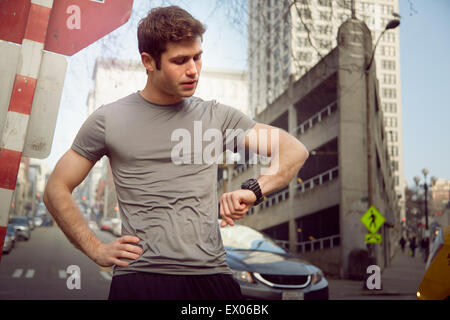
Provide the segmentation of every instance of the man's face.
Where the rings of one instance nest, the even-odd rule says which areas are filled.
[[[192,40],[185,40],[175,43],[171,42],[167,44],[166,51],[161,54],[161,65],[160,70],[154,69],[150,75],[151,84],[161,100],[170,103],[179,100],[184,97],[189,97],[193,95],[196,89],[202,65],[201,55],[202,53],[202,45],[200,37]]]

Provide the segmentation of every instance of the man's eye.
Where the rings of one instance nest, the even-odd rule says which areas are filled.
[[[197,55],[199,56],[195,56],[194,59],[196,61],[200,60],[201,59],[201,55]]]

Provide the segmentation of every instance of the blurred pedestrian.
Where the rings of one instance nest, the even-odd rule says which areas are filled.
[[[138,25],[138,45],[143,65],[148,75],[145,88],[107,105],[102,106],[90,115],[80,129],[70,149],[58,162],[47,184],[44,199],[46,206],[70,241],[100,266],[115,266],[108,299],[165,299],[169,300],[216,299],[242,299],[240,288],[226,262],[226,253],[221,239],[217,208],[220,202],[221,227],[234,226],[234,220],[243,218],[251,207],[262,202],[265,195],[283,188],[294,178],[308,157],[308,152],[302,143],[285,131],[255,121],[235,108],[216,102],[193,97],[199,78],[202,65],[202,39],[205,28],[200,22],[178,6],[152,9]],[[70,193],[81,183],[95,164],[104,156],[108,156],[111,166],[122,224],[122,236],[111,243],[102,243],[88,227]],[[219,200],[216,195],[218,164],[227,149],[233,152],[239,151],[272,156],[272,165],[266,173],[242,183],[240,189],[222,194]]]
[[[406,242],[405,237],[404,239],[403,235],[399,241],[399,243],[401,247],[401,249],[403,253],[405,252],[405,248]]]
[[[426,263],[428,256],[429,242],[427,237],[423,238],[422,237],[421,244],[420,242],[422,257],[424,262]]]
[[[411,254],[412,257],[415,257],[415,250],[417,246],[416,241],[416,237],[414,237],[410,240],[410,244]]]

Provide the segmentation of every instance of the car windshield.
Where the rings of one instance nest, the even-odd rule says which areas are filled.
[[[14,233],[14,229],[13,225],[9,224],[8,224],[7,228],[7,232],[12,233]]]
[[[240,225],[236,225],[232,227],[228,227],[220,228],[224,247],[230,250],[249,250],[264,251],[276,253],[286,253],[286,251],[277,245],[272,239],[265,235],[249,227]]]
[[[15,217],[11,219],[11,223],[15,224],[24,225],[28,225],[27,218],[17,217]]]

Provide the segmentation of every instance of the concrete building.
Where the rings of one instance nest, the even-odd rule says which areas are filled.
[[[284,243],[290,250],[298,252],[327,272],[349,278],[356,263],[352,263],[351,254],[356,251],[367,251],[364,237],[368,232],[359,220],[368,209],[369,186],[372,191],[370,200],[387,221],[381,229],[383,243],[376,246],[377,264],[382,268],[388,266],[400,235],[400,209],[395,192],[395,185],[384,122],[384,114],[378,93],[380,89],[374,66],[366,75],[365,68],[372,51],[371,33],[364,23],[357,20],[348,20],[342,25],[338,35],[338,47],[333,50],[298,80],[293,77],[287,90],[255,117],[256,121],[282,128],[302,141],[310,152],[310,157],[299,173],[298,178],[291,181],[289,186],[272,194],[260,205],[252,208],[240,223],[262,230]],[[240,164],[227,167],[226,182],[230,189],[237,189],[245,179],[259,176],[261,165]],[[369,163],[371,172],[369,182]]]
[[[431,215],[431,220],[436,222],[443,226],[450,225],[450,181],[443,179],[437,179],[436,183],[431,187],[431,198],[432,200],[430,213]]]
[[[351,16],[351,0],[252,0],[248,2],[249,20],[249,49],[248,53],[249,75],[249,109],[252,116],[262,112],[287,90],[291,74],[296,81],[336,46],[336,37],[339,26]],[[405,217],[404,192],[407,183],[404,177],[403,152],[401,89],[400,74],[400,51],[399,28],[385,32],[374,55],[377,62],[376,68],[379,84],[380,108],[383,109],[388,148],[390,155],[397,195],[401,200],[401,217]],[[392,13],[399,11],[398,0],[355,0],[356,17],[366,23],[372,34],[372,41],[375,42],[387,24],[393,17]]]

